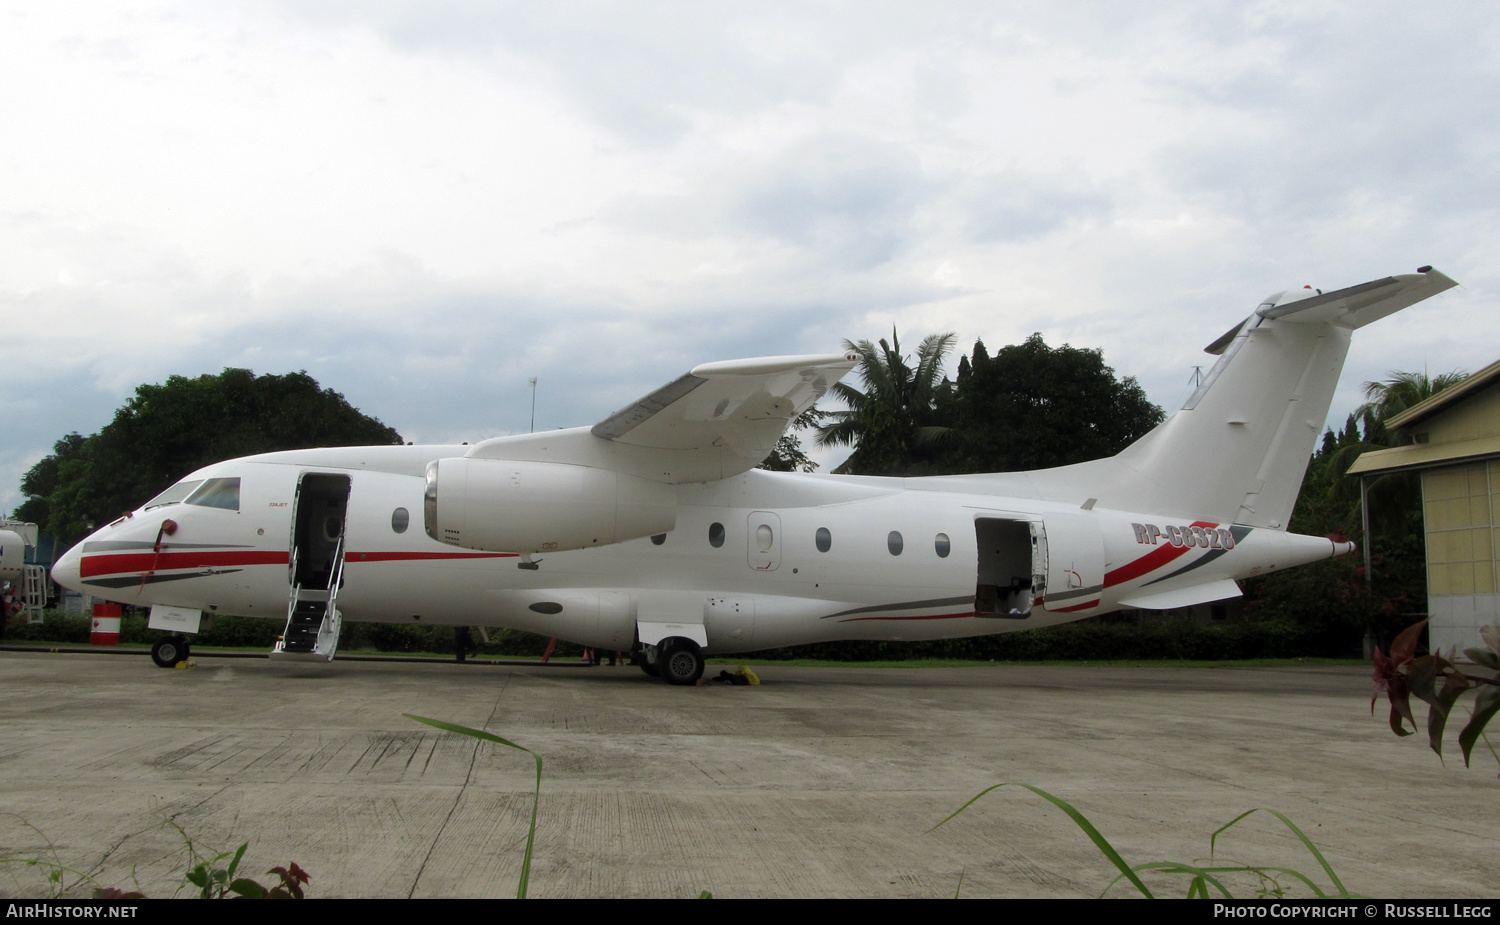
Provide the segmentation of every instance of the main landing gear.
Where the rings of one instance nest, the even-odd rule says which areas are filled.
[[[641,646],[634,655],[634,660],[648,676],[661,678],[674,685],[694,685],[704,672],[705,662],[700,647],[691,640],[679,637],[662,640],[658,645]]]
[[[187,638],[179,635],[172,635],[160,639],[152,646],[151,655],[153,661],[158,667],[167,668],[173,668],[180,662],[185,661],[189,658],[190,648]]]

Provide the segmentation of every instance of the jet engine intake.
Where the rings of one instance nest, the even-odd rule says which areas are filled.
[[[434,540],[468,549],[531,554],[601,546],[670,531],[676,526],[676,489],[672,486],[609,470],[569,464],[459,457],[436,460],[427,466],[424,499],[424,528]]]

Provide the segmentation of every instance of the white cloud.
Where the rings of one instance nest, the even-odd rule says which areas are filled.
[[[705,359],[833,349],[841,339],[952,330],[995,348],[1040,330],[1050,342],[1103,347],[1108,361],[1167,406],[1180,400],[1203,347],[1271,291],[1307,283],[1330,289],[1433,262],[1467,285],[1360,334],[1334,408],[1339,418],[1358,402],[1357,386],[1394,368],[1477,368],[1496,358],[1497,147],[1496,26],[1483,5],[1321,4],[775,4],[285,3],[203,7],[164,2],[37,5],[0,12],[0,111],[6,115],[0,186],[0,386],[10,398],[1,409],[0,506],[13,507],[19,474],[66,431],[96,431],[139,382],[245,364],[265,373],[304,368],[413,440],[468,439],[527,427],[530,376],[539,376],[538,425],[586,424]]]

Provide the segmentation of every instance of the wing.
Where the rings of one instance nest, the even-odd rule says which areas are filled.
[[[588,428],[491,438],[470,448],[466,457],[482,459],[530,460],[604,469],[668,484],[715,481],[754,469],[771,452],[793,418],[810,407],[859,362],[857,353],[748,359],[704,364]]]
[[[659,450],[726,450],[743,464],[740,472],[756,466],[769,454],[793,418],[809,408],[858,363],[857,354],[837,354],[749,359],[704,364],[594,425],[592,435],[620,444]]]

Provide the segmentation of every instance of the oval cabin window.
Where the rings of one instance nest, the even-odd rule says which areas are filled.
[[[831,546],[831,533],[827,527],[819,527],[815,534],[815,544],[818,551],[824,553],[828,552]]]

